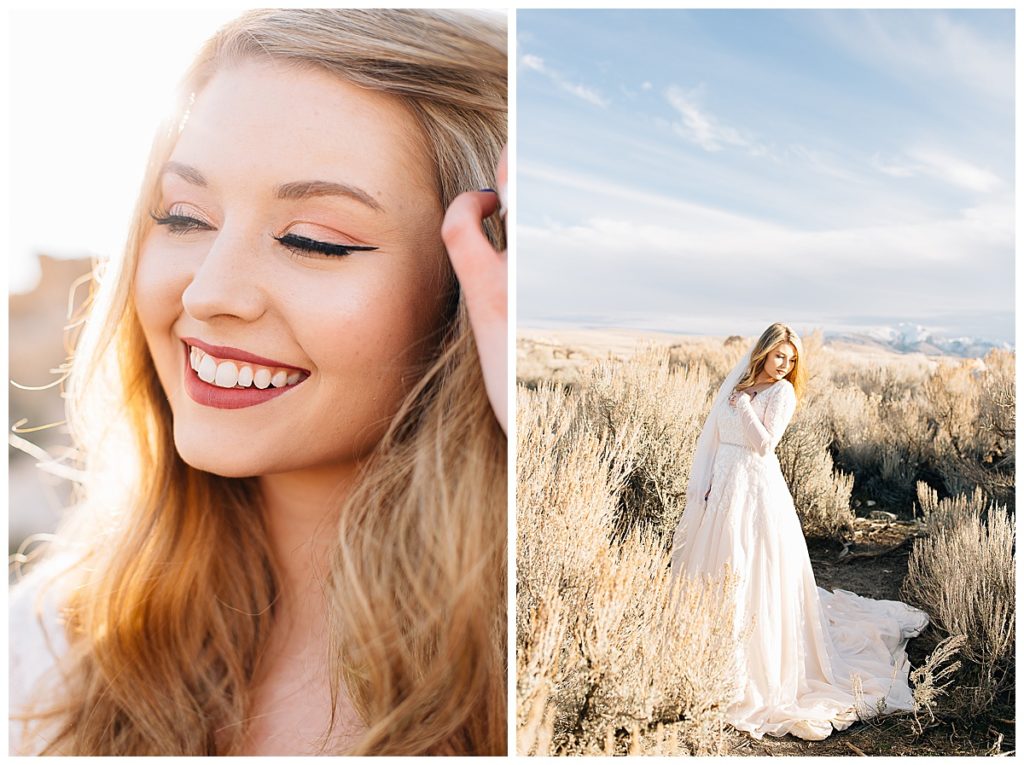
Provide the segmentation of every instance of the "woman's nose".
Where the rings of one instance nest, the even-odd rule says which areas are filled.
[[[257,238],[240,231],[234,232],[222,228],[182,294],[183,307],[190,316],[201,321],[209,321],[219,317],[233,317],[248,321],[255,321],[266,311],[266,297],[259,283],[256,257],[258,250]]]

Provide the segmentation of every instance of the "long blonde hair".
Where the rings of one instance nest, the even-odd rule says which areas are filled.
[[[245,59],[276,59],[336,74],[340,79],[397,97],[411,109],[433,153],[439,201],[445,208],[460,191],[493,185],[493,171],[507,133],[506,36],[503,23],[467,14],[410,10],[303,9],[250,11],[221,29],[203,48],[185,78],[176,110],[154,142],[123,257],[100,274],[88,324],[76,352],[69,393],[69,424],[86,461],[79,506],[59,535],[78,562],[62,576],[74,583],[64,612],[70,649],[62,664],[63,691],[33,718],[58,724],[45,752],[82,755],[231,754],[241,751],[250,704],[249,690],[273,621],[279,580],[268,537],[257,479],[224,478],[189,467],[174,450],[170,410],[132,305],[132,278],[157,195],[159,170],[170,155],[189,102],[221,66]],[[405,399],[353,492],[344,501],[325,587],[329,612],[332,721],[342,687],[352,700],[366,729],[349,754],[505,754],[506,745],[506,440],[490,409],[462,296],[450,272],[452,299],[437,353]],[[495,247],[504,248],[504,233],[490,221],[487,231]]]
[[[803,346],[799,336],[788,325],[776,322],[769,326],[755,343],[747,369],[736,386],[736,390],[743,390],[752,386],[763,369],[767,357],[780,343],[787,342],[792,344],[796,351],[793,367],[785,377],[793,386],[798,402],[802,397],[806,387],[806,369]]]

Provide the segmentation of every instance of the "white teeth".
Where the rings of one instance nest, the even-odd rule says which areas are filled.
[[[278,388],[296,384],[302,377],[300,372],[285,370],[274,370],[269,368],[244,365],[229,361],[219,361],[197,347],[189,347],[189,365],[203,381],[224,388],[245,388],[254,386],[259,389],[265,389],[271,386]]]
[[[219,387],[230,388],[236,386],[238,379],[238,369],[234,363],[225,361],[220,363],[217,367],[214,383]]]
[[[211,357],[207,355],[201,359],[197,372],[201,380],[208,383],[213,383],[215,379],[218,367],[215,360]]]

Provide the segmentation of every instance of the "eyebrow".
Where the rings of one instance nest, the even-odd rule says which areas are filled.
[[[367,192],[353,185],[335,182],[313,180],[289,182],[275,187],[275,195],[278,199],[293,200],[325,196],[343,196],[356,200],[378,212],[385,211],[378,201]],[[173,161],[167,161],[161,171],[161,178],[164,174],[172,173],[197,186],[207,188],[208,182],[199,170],[189,165]]]

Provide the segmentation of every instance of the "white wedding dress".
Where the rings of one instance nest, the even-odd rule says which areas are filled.
[[[735,628],[738,635],[752,622],[752,630],[740,650],[738,696],[727,710],[726,721],[758,738],[791,734],[807,740],[820,740],[858,720],[878,714],[881,699],[886,712],[913,708],[905,647],[908,639],[919,634],[929,622],[925,612],[899,602],[869,599],[841,589],[831,592],[816,586],[804,535],[774,450],[794,412],[797,402],[791,382],[782,379],[751,398],[742,395],[734,407],[722,399],[722,390],[707,427],[715,430],[701,439],[714,441],[708,494],[704,482],[694,488],[674,539],[673,570],[676,574],[720,576],[727,562],[740,578],[736,594]],[[858,704],[854,690],[858,677],[863,697]]]

